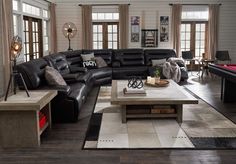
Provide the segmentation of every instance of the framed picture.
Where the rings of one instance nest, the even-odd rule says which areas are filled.
[[[160,16],[160,42],[168,42],[169,40],[169,16]]]
[[[158,29],[142,29],[142,47],[157,47],[158,45]]]
[[[139,42],[140,30],[140,17],[138,16],[131,16],[131,42]]]

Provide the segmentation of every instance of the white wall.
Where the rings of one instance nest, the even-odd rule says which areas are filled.
[[[78,31],[76,37],[71,40],[71,45],[73,49],[79,49],[82,47],[81,40],[82,29],[81,28],[81,7],[78,6],[79,3],[84,4],[107,3],[112,4],[123,3],[125,4],[130,3],[130,12],[129,16],[140,16],[142,20],[142,12],[144,12],[145,16],[144,20],[145,28],[159,29],[159,16],[169,16],[169,33],[169,42],[160,42],[159,40],[158,48],[172,48],[171,28],[171,6],[169,6],[169,3],[189,3],[194,4],[201,3],[199,4],[223,3],[220,7],[219,47],[220,50],[229,50],[233,62],[236,62],[236,31],[235,33],[236,21],[235,17],[236,15],[236,0],[197,0],[168,0],[170,1],[162,0],[148,0],[144,1],[140,0],[129,0],[131,1],[120,0],[119,2],[116,0],[84,0],[80,1],[72,0],[56,0],[57,29],[58,39],[58,47],[59,51],[65,51],[68,47],[68,40],[63,36],[62,32],[62,28],[63,24],[70,21],[76,24]],[[133,43],[129,41],[129,48],[141,47],[141,43]]]
[[[82,39],[81,34],[82,33],[81,28],[81,10],[77,3],[65,3],[61,4],[61,3],[56,5],[56,18],[57,30],[58,46],[58,50],[60,51],[64,51],[68,49],[68,39],[63,35],[62,30],[63,25],[67,22],[71,22],[75,24],[78,30],[77,33],[75,37],[71,39],[71,48],[75,50],[78,49],[82,48],[81,43]]]

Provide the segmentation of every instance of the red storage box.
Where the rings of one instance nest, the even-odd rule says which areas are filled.
[[[46,116],[41,112],[39,112],[39,126],[41,130],[45,125],[47,121]]]

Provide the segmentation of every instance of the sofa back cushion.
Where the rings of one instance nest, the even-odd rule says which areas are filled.
[[[94,53],[94,56],[97,57],[102,57],[109,67],[110,65],[111,67],[112,61],[112,50],[108,49],[105,49],[101,50],[83,50],[83,54],[84,54]]]
[[[144,54],[142,49],[121,49],[117,50],[114,50],[113,57],[113,62],[119,62],[120,64],[120,66],[141,66],[145,65],[144,58]]]
[[[75,51],[71,51],[59,52],[62,53],[64,55],[67,61],[70,66],[83,67],[82,62],[81,53],[82,55],[82,50],[73,50]]]
[[[28,89],[36,89],[40,86],[47,85],[47,83],[44,75],[45,71],[45,67],[49,64],[43,59],[42,58],[38,59],[32,60],[31,61],[20,64],[16,66],[16,70],[17,69],[19,73],[21,73],[23,77]],[[24,86],[21,80],[17,80],[17,83],[18,81],[20,87]]]
[[[66,74],[70,73],[70,71],[68,63],[65,57],[62,53],[59,53],[50,55],[44,57],[47,62],[48,62],[50,66],[56,68],[54,69],[58,70],[58,72],[62,74]]]
[[[159,59],[167,59],[171,57],[176,57],[176,54],[174,50],[172,49],[147,49],[145,50],[144,51],[145,57],[145,61],[147,66],[151,66],[152,64],[152,60]]]

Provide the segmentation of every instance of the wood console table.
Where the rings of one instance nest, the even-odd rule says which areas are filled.
[[[22,91],[19,92],[15,95],[8,97],[7,101],[1,101],[0,104],[0,147],[33,147],[40,146],[40,136],[46,129],[51,128],[51,108],[50,103],[53,98],[57,95],[57,91],[51,90],[53,91],[30,91],[30,97],[27,97],[26,93]],[[42,113],[46,118],[46,122],[43,127],[40,128],[39,121],[39,114]]]

